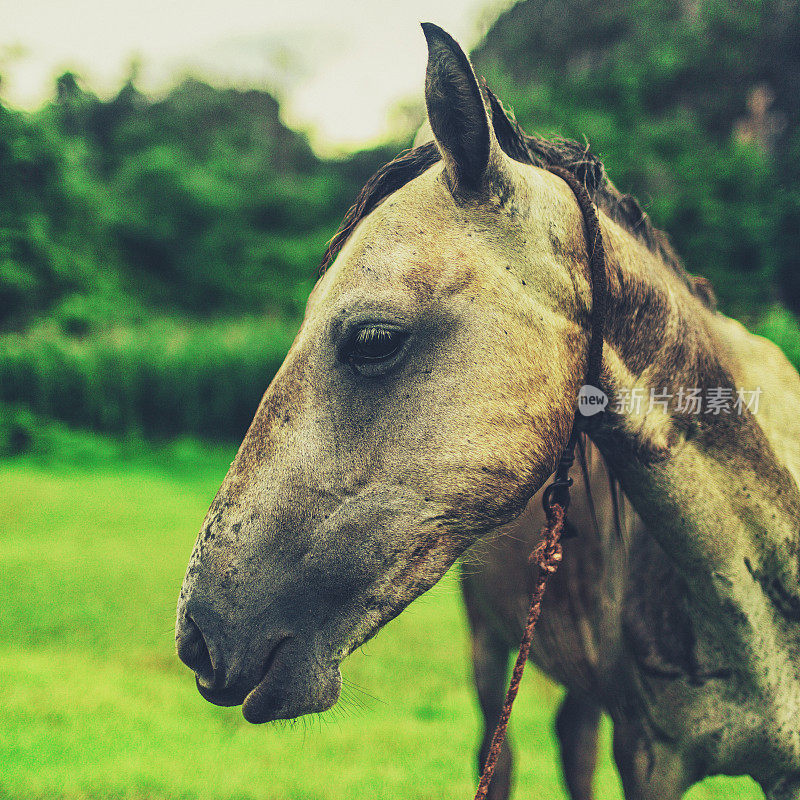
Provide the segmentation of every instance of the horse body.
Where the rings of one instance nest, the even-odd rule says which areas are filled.
[[[627,798],[679,798],[694,782],[713,774],[753,775],[768,789],[798,762],[791,735],[796,723],[793,693],[782,687],[777,707],[773,691],[756,700],[751,677],[764,669],[755,660],[743,671],[741,657],[730,657],[730,645],[720,645],[719,632],[707,607],[694,601],[687,581],[644,524],[612,475],[598,449],[586,441],[585,470],[576,475],[568,522],[575,536],[564,541],[563,567],[551,578],[532,646],[531,661],[568,690],[556,722],[566,784],[574,800],[591,799],[601,709],[608,711],[614,722],[615,756]],[[486,727],[477,762],[482,765],[503,702],[509,656],[517,649],[526,617],[531,578],[524,561],[537,542],[544,519],[539,492],[519,519],[499,530],[489,540],[475,546],[462,563],[462,587],[471,630],[474,676]],[[511,749],[505,744],[489,797],[498,800],[508,797],[511,783]],[[765,742],[782,742],[780,759],[785,766],[776,769],[774,753],[763,752]]]
[[[698,777],[717,772],[752,775],[771,796],[797,796],[800,771],[798,651],[798,518],[797,453],[800,380],[778,349],[690,297],[672,276],[633,248],[627,248],[628,257],[617,251],[613,271],[624,277],[616,285],[629,293],[634,271],[646,285],[660,322],[649,322],[650,334],[633,338],[636,354],[624,343],[625,328],[610,331],[607,381],[612,392],[631,380],[657,392],[663,387],[761,387],[764,400],[755,414],[704,414],[688,420],[679,414],[654,413],[611,420],[594,439],[663,555],[645,541],[634,541],[623,618],[629,656],[670,641],[670,626],[676,628],[689,658],[683,675],[647,675],[647,663],[633,672],[647,717],[617,726],[617,759],[624,776],[626,760],[642,776],[633,780],[632,796],[660,796],[646,786],[659,775],[676,797]],[[657,747],[648,747],[647,719],[667,736]],[[664,572],[660,560],[675,570],[683,590]],[[659,613],[671,622],[661,634],[656,624]],[[637,626],[637,614],[649,607],[654,611]],[[631,300],[618,294],[620,309]]]
[[[369,185],[334,244],[339,253],[312,293],[300,333],[265,396],[198,537],[180,595],[176,633],[179,656],[194,669],[201,694],[216,704],[243,704],[246,719],[260,722],[324,710],[339,698],[341,660],[434,583],[471,547],[464,578],[480,701],[490,727],[502,701],[508,652],[518,642],[530,587],[527,559],[539,526],[537,492],[553,469],[570,432],[585,368],[592,300],[583,217],[567,184],[543,168],[562,151],[518,132],[490,93],[491,119],[468,61],[447,33],[427,25],[429,52],[426,98],[434,143],[388,165]],[[798,572],[800,513],[800,379],[778,350],[714,311],[703,284],[689,278],[633,201],[620,196],[585,152],[572,159],[595,195],[606,245],[609,291],[601,387],[612,400],[629,393],[762,389],[758,412],[684,414],[665,406],[607,410],[586,443],[585,471],[569,518],[579,537],[565,542],[565,562],[548,588],[532,658],[569,689],[557,722],[568,786],[575,800],[590,798],[599,708],[607,708],[615,721],[615,754],[628,800],[670,800],[707,773],[749,774],[761,783],[770,800],[800,799],[800,583]],[[505,749],[491,790],[497,799],[508,795],[511,751]]]

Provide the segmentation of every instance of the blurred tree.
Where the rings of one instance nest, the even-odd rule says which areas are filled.
[[[658,225],[667,229],[691,270],[710,276],[727,310],[746,315],[774,300],[776,292],[800,311],[797,244],[800,176],[791,155],[800,101],[800,11],[797,0],[637,0],[624,4],[603,0],[523,0],[499,18],[474,55],[477,67],[513,108],[524,128],[588,140],[620,187],[640,197]]]
[[[107,317],[115,301],[124,309],[147,307],[196,315],[266,311],[295,315],[300,312],[325,245],[352,199],[372,172],[395,152],[395,148],[381,148],[336,161],[323,161],[314,154],[305,136],[284,126],[277,101],[264,91],[220,89],[189,78],[160,100],[152,100],[137,90],[135,62],[126,81],[116,96],[104,101],[83,87],[77,74],[67,71],[57,79],[55,102],[33,116],[3,109],[0,121],[0,165],[5,191],[0,200],[0,326],[18,325],[64,301],[71,331],[91,327],[90,320],[75,321],[75,308]],[[71,293],[89,298],[102,290],[107,301],[70,300]]]
[[[102,291],[109,286],[109,275],[98,274],[96,248],[103,235],[94,206],[78,185],[79,175],[72,170],[70,160],[56,132],[27,115],[12,111],[0,104],[0,328],[20,326],[32,315],[47,310],[61,298],[74,291]]]

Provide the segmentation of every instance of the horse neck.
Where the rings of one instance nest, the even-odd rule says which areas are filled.
[[[764,600],[753,572],[769,575],[794,594],[798,585],[797,547],[800,498],[795,480],[776,454],[755,415],[745,408],[709,414],[709,397],[730,397],[733,406],[739,389],[755,391],[757,387],[735,385],[739,372],[724,340],[724,317],[714,314],[691,292],[686,278],[619,226],[604,218],[609,291],[602,381],[611,400],[603,421],[592,436],[648,528],[688,579],[691,588],[705,602],[752,609]],[[698,414],[677,406],[690,390],[704,402]]]

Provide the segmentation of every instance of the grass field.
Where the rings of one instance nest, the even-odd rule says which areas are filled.
[[[455,578],[451,574],[346,663],[344,700],[327,714],[290,725],[249,726],[237,709],[218,709],[199,698],[190,675],[173,654],[173,616],[178,591],[193,539],[232,453],[222,448],[171,458],[147,455],[117,462],[109,456],[89,465],[24,457],[0,463],[0,799],[50,798],[136,800],[239,800],[469,798],[474,790],[473,757],[479,722],[471,686],[464,619]],[[511,728],[517,754],[517,797],[564,798],[550,725],[561,691],[531,670],[526,676]],[[687,797],[723,800],[763,797],[748,779],[714,779],[695,788]],[[599,800],[620,799],[618,780],[608,758],[609,728],[606,723],[597,787]]]

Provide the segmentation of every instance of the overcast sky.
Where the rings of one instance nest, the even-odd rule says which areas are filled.
[[[309,130],[320,149],[353,147],[379,138],[387,133],[387,112],[399,99],[421,97],[426,53],[419,21],[433,21],[450,31],[467,49],[477,42],[487,22],[514,0],[285,0],[42,0],[0,0],[0,73],[3,77],[2,97],[13,106],[34,108],[52,95],[54,77],[67,68],[77,71],[91,88],[105,96],[119,88],[134,58],[141,63],[139,87],[156,93],[189,72],[222,85],[259,86],[276,92],[283,102],[286,121]]]

